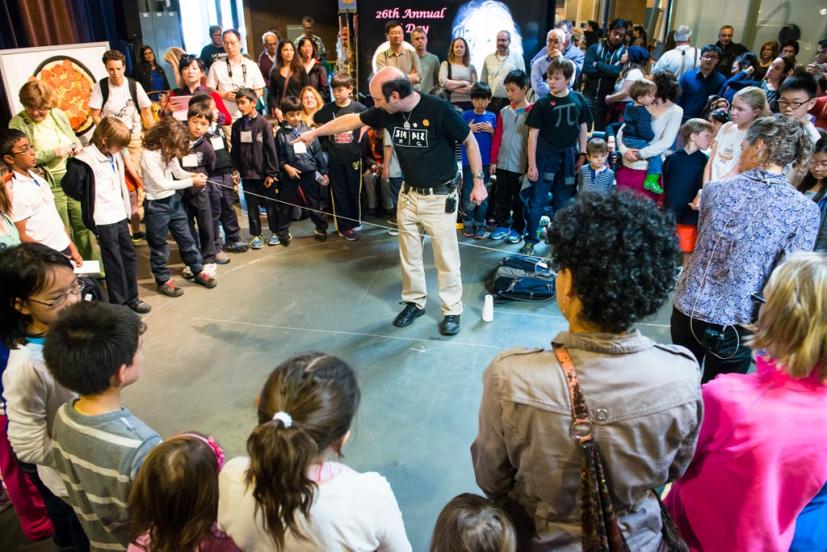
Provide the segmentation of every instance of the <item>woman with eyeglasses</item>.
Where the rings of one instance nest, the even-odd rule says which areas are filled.
[[[69,260],[61,253],[39,243],[25,243],[0,252],[0,339],[10,350],[9,360],[2,375],[4,404],[0,402],[0,470],[16,510],[19,505],[28,513],[33,505],[44,505],[54,529],[54,542],[60,549],[88,550],[89,544],[72,508],[59,497],[67,495],[64,484],[58,473],[50,467],[52,462],[51,428],[58,408],[76,395],[56,382],[44,363],[42,351],[45,335],[61,310],[80,300],[81,288]],[[18,471],[23,470],[37,489],[28,488]]]
[[[814,153],[810,161],[808,172],[798,187],[799,191],[816,203],[819,209],[821,220],[814,250],[819,251],[827,251],[827,138],[822,137],[816,144]]]
[[[696,246],[678,282],[673,304],[671,331],[673,343],[687,347],[703,366],[703,383],[722,373],[747,373],[753,356],[746,344],[751,333],[750,326],[756,319],[758,309],[751,299],[752,294],[759,293],[776,265],[788,254],[798,251],[812,251],[820,221],[818,206],[794,189],[785,175],[786,166],[806,162],[814,146],[803,124],[795,119],[768,116],[756,119],[747,130],[740,147],[739,173],[732,177],[705,183],[700,196],[698,235]]]
[[[756,372],[752,374],[725,374],[702,386],[704,415],[693,460],[683,477],[673,484],[665,502],[690,550],[790,551],[794,533],[799,544],[791,550],[824,550],[827,507],[823,496],[796,522],[799,515],[827,482],[827,371],[827,255],[801,251],[791,255],[773,271],[763,290],[765,301],[760,307],[753,334],[746,343],[756,352]],[[821,540],[812,538],[820,526]],[[814,544],[812,548],[801,546],[808,540]]]

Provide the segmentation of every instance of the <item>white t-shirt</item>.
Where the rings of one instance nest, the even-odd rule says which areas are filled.
[[[372,551],[397,552],[410,552],[412,549],[406,535],[401,513],[390,486],[385,478],[374,472],[360,473],[345,467],[343,473],[319,484],[310,513],[310,521],[300,517],[300,522],[311,540],[301,540],[289,533],[285,537],[285,551],[342,551],[365,552]],[[256,512],[256,503],[245,482],[245,475],[250,462],[248,457],[237,457],[226,463],[219,476],[218,527],[231,537],[238,547],[247,552],[272,552],[274,544],[262,521],[260,510]]]
[[[629,71],[626,75],[623,80],[618,81],[615,86],[615,92],[618,92],[622,89],[626,82],[633,82],[637,80],[641,80],[645,78],[643,72],[639,68],[634,68]]]
[[[239,64],[230,63],[228,59],[217,61],[211,65],[207,79],[207,86],[221,92],[231,91],[243,87],[259,90],[266,87],[265,81],[257,64],[243,56]],[[241,114],[235,102],[225,101],[226,106],[234,121],[240,118]]]
[[[130,213],[128,193],[125,187],[123,162],[121,153],[109,157],[102,153],[94,144],[90,144],[78,155],[78,159],[88,164],[94,173],[95,181],[95,203],[93,217],[96,226],[115,224],[126,219]]]
[[[747,131],[738,129],[737,125],[733,122],[728,122],[722,126],[716,138],[717,145],[715,154],[712,159],[710,181],[718,181],[733,175],[729,174],[737,167],[741,153],[741,146]]]
[[[106,104],[102,105],[103,99],[99,81],[94,87],[89,102],[89,107],[93,109],[100,109],[102,117],[115,116],[122,120],[131,131],[133,135],[141,132],[142,124],[139,110],[151,107],[151,102],[140,83],[136,81],[136,95],[138,103],[137,109],[130,95],[126,76],[121,86],[115,86],[109,80],[109,93]]]
[[[63,223],[56,208],[53,195],[48,183],[43,179],[30,172],[28,177],[14,171],[11,183],[12,189],[12,221],[16,223],[22,221],[26,221],[26,233],[35,241],[45,245],[57,251],[63,251],[69,247],[70,241]]]

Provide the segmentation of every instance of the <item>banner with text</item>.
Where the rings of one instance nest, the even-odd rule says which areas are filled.
[[[523,54],[528,69],[530,60],[545,43],[544,36],[549,19],[549,2],[545,0],[510,0],[506,3],[496,0],[384,0],[358,0],[359,75],[361,90],[367,94],[367,83],[373,71],[373,60],[377,51],[387,48],[384,27],[389,20],[396,20],[402,24],[406,42],[410,44],[410,33],[417,26],[424,27],[428,36],[428,51],[445,61],[452,37],[464,37],[468,43],[472,62],[480,74],[485,56],[496,51],[496,36],[499,31],[508,30],[512,37],[511,50]]]

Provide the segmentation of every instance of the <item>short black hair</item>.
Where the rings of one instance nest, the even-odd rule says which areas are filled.
[[[754,53],[750,52],[746,52],[737,56],[735,60],[741,70],[751,67],[756,68],[759,63],[758,57]]]
[[[188,67],[194,62],[197,62],[200,69],[203,73],[205,70],[205,65],[203,61],[197,56],[193,54],[185,54],[179,59],[178,66],[179,71],[182,71]]]
[[[621,18],[617,18],[610,23],[608,29],[609,31],[614,30],[621,28],[628,29],[629,23],[625,20]]]
[[[701,48],[701,56],[707,53],[712,52],[716,54],[720,59],[722,56],[722,52],[720,48],[715,44],[707,44]]]
[[[27,139],[27,135],[19,129],[13,128],[0,129],[0,159],[7,155],[13,155],[12,151],[15,145],[22,139]]]
[[[257,93],[252,88],[242,87],[236,90],[236,102],[240,98],[245,98],[254,103],[258,102],[258,97]]]
[[[281,99],[279,106],[279,109],[285,114],[289,112],[302,111],[302,105],[300,100],[296,96],[288,95]]]
[[[237,29],[233,28],[229,28],[229,29],[224,30],[222,34],[222,39],[226,34],[230,33],[235,35],[237,39],[241,40],[241,35],[239,31]]]
[[[401,100],[402,99],[407,97],[413,93],[413,87],[410,82],[406,77],[401,77],[384,82],[381,87],[381,91],[383,96],[386,101],[390,101],[390,97],[393,92],[397,92]]]
[[[473,99],[481,98],[488,99],[492,98],[492,93],[491,89],[489,85],[483,82],[475,82],[472,86],[470,93],[470,97],[473,101]]]
[[[20,312],[15,307],[16,301],[24,301],[44,289],[50,280],[52,271],[58,266],[72,270],[72,263],[61,253],[40,243],[23,243],[17,246],[0,251],[0,337],[9,350],[26,343],[27,328],[32,321],[31,317]]]
[[[111,379],[122,366],[132,364],[139,347],[140,337],[146,326],[137,315],[126,306],[94,301],[77,303],[63,309],[48,330],[43,349],[44,359],[48,368],[58,383],[82,396],[98,395],[111,387]]]
[[[582,194],[574,204],[559,211],[550,225],[547,236],[551,246],[552,260],[559,269],[571,270],[574,290],[582,305],[581,318],[595,325],[602,331],[616,333],[626,331],[637,321],[656,312],[665,302],[674,286],[679,257],[679,250],[674,228],[674,220],[659,210],[654,202],[630,192],[614,192],[607,196],[593,193]]]
[[[788,46],[792,46],[794,50],[794,55],[798,55],[800,51],[800,46],[798,41],[794,40],[789,40],[784,43],[781,46],[780,50],[783,50],[783,48]]]
[[[398,27],[402,27],[402,24],[398,21],[393,19],[388,21],[385,25],[384,29],[386,36],[392,28]],[[404,26],[403,28],[403,33],[404,31]]]
[[[789,77],[784,80],[778,90],[778,94],[779,98],[785,91],[804,91],[808,96],[809,101],[817,96],[817,83],[814,77],[808,73],[802,72]]]
[[[208,94],[198,94],[190,97],[188,104],[188,108],[196,104],[208,104],[215,100]]]
[[[516,69],[509,72],[505,77],[503,83],[506,84],[512,83],[520,88],[524,88],[528,87],[529,82],[527,74],[522,70]]]

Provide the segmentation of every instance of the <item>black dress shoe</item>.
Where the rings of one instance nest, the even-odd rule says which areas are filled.
[[[410,325],[414,319],[420,317],[425,313],[424,309],[420,309],[413,303],[405,303],[405,307],[393,321],[393,325],[397,327],[405,327]]]
[[[440,323],[439,326],[439,330],[442,335],[449,336],[455,335],[459,332],[460,326],[460,315],[446,315]]]

